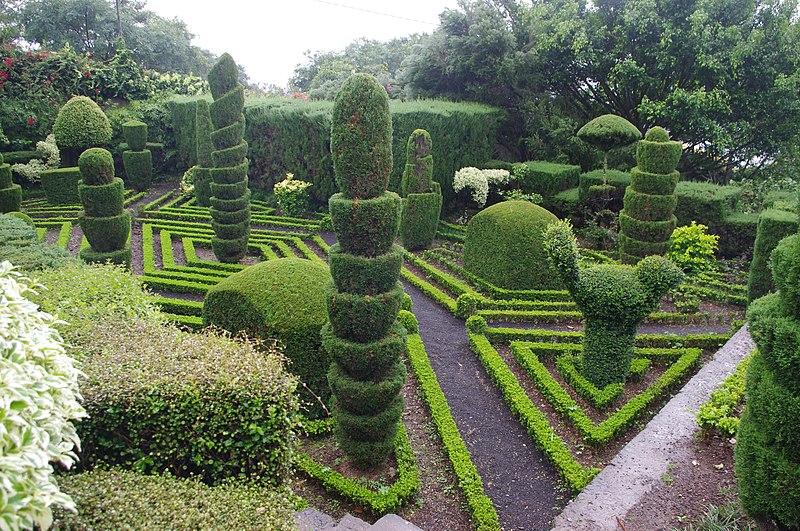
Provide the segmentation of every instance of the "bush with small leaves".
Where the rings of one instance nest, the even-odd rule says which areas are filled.
[[[110,122],[99,106],[90,98],[83,96],[74,96],[59,111],[53,127],[53,132],[56,143],[61,151],[62,166],[68,167],[75,166],[79,155],[89,147],[103,147],[111,141],[112,133]]]
[[[709,227],[692,221],[691,225],[675,228],[670,238],[670,247],[665,255],[686,273],[690,275],[714,269],[716,262],[715,254],[718,248],[719,236],[705,233]]]
[[[624,147],[638,141],[641,137],[640,131],[626,119],[612,114],[606,114],[593,119],[580,128],[577,134],[578,138],[604,152],[604,162],[603,171],[604,177],[603,184],[607,184],[608,153],[611,149]]]
[[[211,188],[211,171],[214,166],[214,160],[212,156],[214,149],[211,134],[214,130],[210,115],[208,102],[201,98],[196,105],[195,133],[196,141],[197,164],[194,168],[194,194],[196,198],[197,205],[206,207],[210,206]]]
[[[410,135],[407,146],[407,161],[401,183],[401,192],[404,199],[400,230],[401,239],[406,249],[415,250],[427,248],[433,243],[437,229],[442,206],[442,198],[440,184],[432,182],[433,168],[433,158],[431,154],[431,138],[427,131],[418,128]]]

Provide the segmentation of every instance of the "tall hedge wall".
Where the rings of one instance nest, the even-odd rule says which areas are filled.
[[[276,180],[291,172],[298,178],[313,183],[312,197],[319,204],[324,204],[336,190],[330,148],[330,135],[332,102],[322,101],[314,102],[284,98],[246,100],[244,113],[246,117],[245,139],[249,145],[249,187],[271,190]],[[394,132],[393,139],[393,153],[404,153],[407,139],[416,128],[427,129],[433,140],[434,180],[441,184],[445,204],[454,197],[452,182],[455,171],[466,166],[477,166],[493,157],[496,135],[505,115],[500,109],[472,103],[460,103],[423,100],[410,102],[390,101]],[[182,99],[173,101],[173,126],[180,156],[189,162],[197,160],[191,139],[194,129],[194,105],[190,100]],[[405,161],[403,157],[395,157],[389,185],[390,190],[399,191]]]

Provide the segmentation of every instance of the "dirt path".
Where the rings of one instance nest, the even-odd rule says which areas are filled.
[[[561,510],[568,500],[568,494],[560,490],[556,472],[545,458],[533,445],[527,433],[513,416],[477,358],[470,352],[464,323],[436,304],[408,283],[403,286],[414,302],[414,312],[419,322],[420,333],[432,365],[449,405],[462,437],[483,480],[485,491],[495,505],[503,530],[539,530],[550,529],[552,520]]]

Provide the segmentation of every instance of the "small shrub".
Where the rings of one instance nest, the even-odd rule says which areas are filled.
[[[179,187],[182,195],[189,197],[195,196],[195,176],[198,166],[192,166],[185,171],[181,179]]]
[[[310,207],[310,194],[309,190],[311,183],[301,180],[295,180],[293,173],[287,173],[285,179],[276,183],[273,189],[275,197],[280,208],[284,215],[291,216],[298,216],[309,211]]]
[[[719,236],[705,233],[709,227],[692,221],[691,225],[677,228],[673,231],[670,241],[670,245],[666,257],[670,259],[686,273],[691,275],[714,269],[716,264],[715,254],[718,248]]]
[[[480,207],[484,206],[488,198],[489,188],[490,185],[500,185],[508,182],[510,178],[510,173],[505,170],[482,170],[472,167],[467,167],[461,169],[455,173],[453,184],[453,191],[458,192],[466,188],[471,189],[471,197]]]
[[[21,176],[30,183],[38,183],[41,179],[41,172],[45,170],[58,168],[61,162],[60,153],[53,134],[49,134],[44,141],[37,142],[36,147],[36,152],[38,157],[32,158],[28,163],[18,163],[11,166],[12,171]]]

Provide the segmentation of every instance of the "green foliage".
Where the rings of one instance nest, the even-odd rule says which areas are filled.
[[[402,202],[401,198],[395,192],[386,192],[374,198],[353,200],[340,193],[334,194],[328,202],[334,230],[343,251],[350,254],[368,256],[376,256],[388,252],[394,243],[399,226],[401,214]]]
[[[403,208],[401,216],[400,237],[405,248],[409,250],[425,249],[431,245],[435,239],[442,207],[442,197],[438,183],[434,183],[435,192],[425,193],[409,193],[403,202]]]
[[[115,174],[113,158],[110,152],[103,148],[89,148],[80,155],[78,162],[83,183],[87,185],[105,185],[114,181]]]
[[[56,531],[80,529],[138,529],[148,526],[173,529],[200,529],[221,531],[232,527],[242,529],[269,529],[277,531],[289,531],[294,529],[294,501],[287,492],[254,484],[225,484],[211,488],[196,479],[180,479],[167,476],[145,475],[121,468],[111,468],[61,476],[58,484],[76,500],[77,514],[60,511],[56,513],[52,529]]]
[[[126,182],[135,190],[139,192],[145,191],[149,189],[152,181],[153,169],[153,158],[150,150],[145,149],[140,151],[132,151],[128,150],[123,152],[123,160],[126,176]]]
[[[185,167],[195,166],[198,163],[197,154],[196,127],[197,99],[176,98],[169,102],[172,129],[174,133],[175,148],[177,152],[177,158],[181,165]]]
[[[326,323],[321,332],[323,348],[330,354],[330,359],[339,365],[347,368],[348,373],[355,378],[365,380],[373,376],[384,377],[402,356],[405,347],[406,329],[395,322],[392,326],[389,333],[376,341],[366,343],[339,338],[334,332],[330,323]]]
[[[464,268],[473,273],[498,286],[508,289],[555,289],[561,285],[547,266],[542,243],[542,234],[546,226],[558,220],[555,216],[543,208],[526,201],[505,201],[492,206],[480,212],[471,219],[468,226],[464,250]]]
[[[146,148],[147,140],[147,124],[137,120],[132,120],[123,124],[122,128],[124,137],[131,150],[136,151],[141,151]]]
[[[266,340],[272,338],[279,339],[285,346],[285,354],[292,362],[291,369],[312,392],[326,402],[330,394],[326,382],[327,369],[330,362],[327,353],[322,349],[319,331],[326,322],[325,299],[325,288],[330,281],[330,274],[327,266],[318,262],[296,258],[282,258],[261,263],[229,276],[208,290],[203,307],[204,324],[217,326],[233,333],[244,332],[248,337]],[[316,398],[308,392],[302,392],[301,396],[306,406],[317,416],[321,414],[322,410]]]
[[[742,192],[738,186],[724,186],[706,183],[682,181],[677,184],[675,191],[678,201],[676,213],[679,225],[688,225],[694,220],[709,227],[713,230],[723,224],[726,217],[730,216],[735,210]]]
[[[677,170],[670,173],[663,174],[644,172],[641,168],[635,167],[631,170],[629,179],[632,188],[641,193],[655,195],[670,195],[675,191],[680,179],[680,174]],[[698,183],[691,183],[692,185]]]
[[[512,172],[513,178],[526,193],[537,193],[545,197],[549,197],[557,193],[577,186],[581,170],[579,166],[540,161],[526,161],[528,162],[514,164]]]
[[[105,184],[94,185],[84,184],[82,181],[78,186],[79,193],[86,215],[94,217],[105,217],[117,215],[123,209],[124,189],[124,185],[122,179],[114,177],[112,182]]]
[[[374,295],[388,291],[393,288],[403,263],[403,249],[397,245],[393,245],[388,252],[371,257],[348,253],[343,251],[341,245],[337,243],[330,248],[329,255],[330,270],[336,287],[340,292],[357,293],[369,295]]]
[[[208,73],[209,86],[214,100],[217,100],[229,92],[235,89],[238,84],[238,67],[230,54],[224,53],[217,61]]]
[[[0,214],[10,212],[19,211],[22,198],[22,193],[21,186],[12,182],[10,165],[0,162]]]
[[[594,119],[588,122],[578,130],[577,137],[602,151],[608,151],[611,149],[625,146],[641,139],[641,132],[632,124],[624,118],[611,114],[605,114]]]
[[[745,377],[753,354],[750,354],[738,364],[734,372],[726,378],[720,387],[712,393],[709,399],[705,404],[701,405],[697,414],[697,422],[704,431],[715,429],[726,437],[735,437],[740,419],[738,411],[742,405],[745,393]]]
[[[24,271],[55,267],[59,267],[75,261],[66,250],[39,242],[35,228],[19,217],[7,215],[0,215],[0,261],[8,260],[17,268]]]
[[[691,225],[676,228],[671,236],[669,249],[666,256],[686,273],[692,275],[714,269],[716,262],[715,253],[718,247],[719,236],[705,233],[708,227],[692,221]]]
[[[86,96],[74,96],[60,110],[53,126],[53,132],[56,142],[60,149],[73,151],[79,153],[90,147],[99,147],[108,143],[111,139],[112,132],[109,120],[97,104]],[[68,166],[75,164],[69,157],[62,155],[63,163]]]
[[[195,131],[196,144],[197,162],[200,167],[207,168],[213,166],[212,152],[215,150],[210,136],[213,129],[208,102],[204,99],[198,99],[196,102],[196,116],[195,121],[196,133]]]
[[[603,185],[604,179],[609,185],[613,185],[614,188],[610,195],[613,203],[621,203],[626,188],[631,182],[631,173],[617,170],[608,170],[607,174],[604,178],[604,171],[600,169],[580,174],[578,188],[580,201],[586,203],[589,199],[589,187],[597,185]]]
[[[658,174],[669,174],[674,171],[681,157],[682,151],[682,146],[680,142],[670,141],[666,132],[662,129],[659,134],[653,136],[660,140],[650,140],[650,134],[649,130],[646,139],[638,143],[636,155],[637,161],[637,167],[644,172]]]
[[[772,252],[782,239],[797,232],[798,224],[797,215],[792,212],[774,209],[769,209],[764,211],[759,215],[752,261],[750,265],[748,280],[748,301],[750,302],[768,293],[774,289],[771,270],[769,268],[769,259]]]
[[[336,181],[340,191],[348,198],[368,199],[378,196],[386,190],[392,169],[392,124],[386,91],[373,76],[366,74],[354,74],[343,85],[336,98],[332,114],[331,147]]]
[[[81,228],[90,244],[95,251],[102,252],[109,252],[121,249],[125,244],[129,237],[131,226],[131,214],[126,211],[115,215],[98,217],[83,215],[79,216],[79,221]]]
[[[388,291],[374,295],[365,295],[358,293],[350,293],[333,290],[326,299],[329,319],[334,332],[339,337],[361,342],[377,341],[388,333],[400,309],[404,295],[402,285],[398,282]]]
[[[429,133],[423,129],[415,129],[409,137],[406,152],[406,163],[401,182],[400,195],[405,198],[410,193],[428,193],[432,191],[433,159],[431,153],[432,141]]]
[[[310,210],[310,198],[309,189],[312,183],[293,179],[293,174],[289,173],[284,180],[276,183],[273,189],[277,203],[284,215],[291,216],[299,216],[306,213]]]
[[[33,220],[28,215],[18,211],[10,212],[6,213],[9,217],[13,217],[24,221],[28,225],[35,228],[35,224]]]
[[[46,195],[48,203],[52,205],[72,205],[80,203],[80,198],[78,192],[78,184],[81,179],[80,169],[76,167],[63,168],[41,171],[41,183]]]

